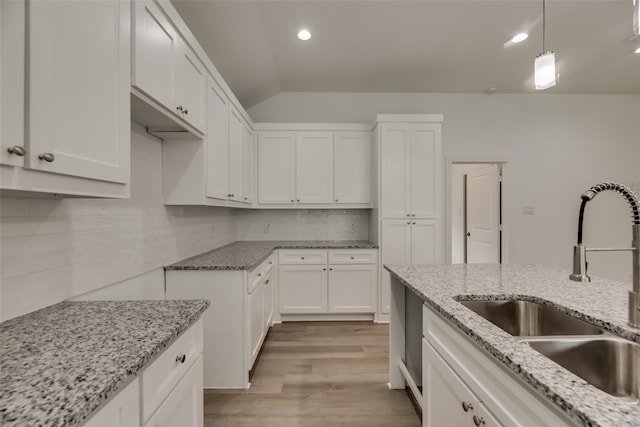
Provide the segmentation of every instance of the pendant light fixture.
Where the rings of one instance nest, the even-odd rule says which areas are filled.
[[[640,35],[640,0],[633,0],[633,30],[634,34],[639,35]]]
[[[535,58],[534,67],[534,88],[537,90],[543,90],[555,86],[557,83],[557,76],[555,58],[555,53],[552,51],[546,51],[546,0],[543,0],[543,46],[542,53]],[[636,2],[640,0],[635,0]]]

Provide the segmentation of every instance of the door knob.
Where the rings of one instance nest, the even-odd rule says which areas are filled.
[[[470,237],[471,235],[470,231],[469,233],[468,231],[466,234],[467,237]]]
[[[14,154],[18,156],[25,156],[26,152],[26,151],[22,146],[16,145],[15,146],[7,148],[7,150],[10,154]]]
[[[44,160],[48,162],[52,162],[55,160],[55,156],[51,153],[45,153],[41,154],[37,157],[41,160]]]

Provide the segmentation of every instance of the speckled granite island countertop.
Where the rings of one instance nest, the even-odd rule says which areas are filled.
[[[597,389],[558,365],[459,303],[455,299],[528,299],[532,301],[544,300],[559,309],[632,341],[640,342],[640,330],[627,325],[627,297],[632,285],[592,277],[592,283],[579,283],[568,280],[569,272],[556,270],[541,266],[511,265],[475,265],[397,266],[384,266],[396,278],[421,298],[429,306],[442,315],[521,379],[533,386],[538,393],[580,424],[594,426],[640,426],[640,403],[625,401]]]
[[[239,241],[184,260],[165,267],[166,270],[252,270],[268,257],[275,249],[374,249],[379,246],[368,241],[353,241],[349,240],[327,241]]]
[[[14,426],[72,426],[81,424],[102,404],[119,392],[153,359],[199,318],[209,305],[209,301],[110,301],[64,302],[0,323],[0,423],[3,427]]]

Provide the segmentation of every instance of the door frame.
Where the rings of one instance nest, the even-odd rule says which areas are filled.
[[[444,217],[445,233],[445,264],[452,264],[452,223],[451,219],[452,209],[452,165],[460,163],[475,164],[480,164],[485,163],[489,164],[497,163],[501,165],[502,173],[502,184],[500,212],[502,220],[501,253],[501,259],[503,264],[508,263],[510,259],[510,255],[509,234],[510,234],[509,223],[506,206],[510,199],[511,158],[503,155],[466,155],[464,156],[445,156],[445,213]]]

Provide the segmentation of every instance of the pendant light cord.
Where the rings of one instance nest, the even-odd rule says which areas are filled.
[[[546,53],[546,0],[543,0],[543,47],[542,54]]]

